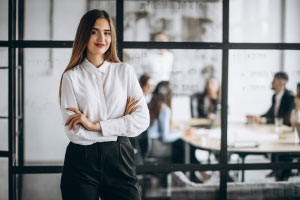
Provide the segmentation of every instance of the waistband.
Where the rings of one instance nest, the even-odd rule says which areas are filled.
[[[129,140],[128,137],[122,136],[118,136],[117,141],[100,142],[97,142],[90,145],[83,145],[74,143],[70,141],[70,142],[69,144],[73,146],[84,147],[99,145],[100,144],[105,143],[118,142],[127,141]]]

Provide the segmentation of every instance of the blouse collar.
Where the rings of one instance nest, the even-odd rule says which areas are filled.
[[[86,57],[82,63],[83,67],[90,73],[92,74],[96,72],[100,72],[104,74],[107,72],[108,67],[110,63],[109,62],[105,60],[101,66],[97,68],[98,67],[95,67],[91,62],[90,63]]]

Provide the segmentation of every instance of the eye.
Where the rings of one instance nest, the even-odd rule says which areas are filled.
[[[105,35],[110,35],[112,33],[108,32],[104,32]]]
[[[91,33],[92,35],[97,34],[97,31],[93,30],[92,31]]]

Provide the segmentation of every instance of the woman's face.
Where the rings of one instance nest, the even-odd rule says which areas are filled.
[[[145,86],[144,85],[142,89],[144,94],[147,95],[152,93],[153,91],[153,85],[152,81],[153,83],[152,79],[148,79],[148,80]]]
[[[214,94],[218,92],[219,88],[219,87],[218,83],[216,79],[210,79],[208,80],[207,89],[209,94],[212,93]]]
[[[94,56],[99,55],[104,55],[105,52],[109,49],[111,42],[111,31],[110,26],[107,19],[102,18],[98,18],[100,19],[97,19],[93,27],[89,42],[88,41],[87,49],[87,53]]]

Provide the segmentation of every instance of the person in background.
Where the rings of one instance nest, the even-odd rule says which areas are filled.
[[[168,144],[172,144],[168,146],[170,146],[171,150],[171,161],[175,163],[183,163],[184,159],[184,151],[182,143],[180,139],[184,134],[189,134],[193,129],[189,129],[184,131],[175,130],[171,129],[171,115],[172,117],[171,111],[172,91],[170,83],[167,81],[160,81],[153,92],[153,96],[148,106],[150,114],[150,125],[148,129],[148,137],[153,140],[158,140],[162,142],[161,145]],[[152,152],[152,154],[161,155],[165,153],[165,152]],[[161,151],[157,147],[151,150],[154,151]]]
[[[152,97],[153,87],[153,82],[151,78],[148,74],[144,74],[139,78],[139,82],[145,97],[147,105],[149,103]]]
[[[292,111],[291,116],[290,122],[291,120],[291,125],[294,126],[296,122],[297,123],[300,123],[300,83],[298,83],[297,86],[297,92],[295,97],[294,99],[295,107]]]
[[[148,51],[145,57],[144,56],[142,61],[141,66],[144,70],[144,72],[148,74],[151,78],[153,80],[153,84],[156,86],[160,81],[169,81],[171,77],[172,70],[173,70],[174,57],[173,52],[167,49],[152,49]],[[159,42],[168,42],[168,36],[161,32],[159,32],[152,35],[151,39],[152,41]]]
[[[172,94],[171,84],[167,81],[160,81],[153,92],[153,96],[148,106],[150,114],[150,125],[148,129],[148,137],[153,140],[152,154],[159,155],[165,154],[169,150],[166,148],[171,148],[171,159],[172,163],[184,163],[184,144],[180,137],[187,135],[195,134],[195,128],[190,128],[182,131],[178,130],[173,130],[171,127],[172,122],[171,118],[172,114],[171,108]],[[195,156],[195,151],[191,151],[191,162],[194,163],[198,163],[198,162]],[[210,176],[204,172],[200,172],[202,176],[204,181],[210,178]],[[166,145],[170,144],[169,147]]]
[[[295,104],[294,103],[294,97],[290,91],[286,89],[286,84],[288,81],[288,75],[284,72],[277,72],[274,76],[272,83],[272,91],[273,89],[275,94],[274,94],[272,98],[272,104],[268,111],[264,114],[260,116],[255,116],[251,115],[247,115],[248,121],[254,121],[257,123],[274,123],[276,117],[284,119],[283,120],[283,124],[290,126],[291,125],[290,120],[291,111],[293,110]]]
[[[198,112],[198,117],[203,118],[207,118],[211,120],[215,120],[216,118],[216,114],[218,107],[218,106],[220,103],[220,86],[216,78],[212,77],[207,80],[204,91],[203,93],[199,95],[198,100],[198,104],[197,108]]]
[[[288,75],[284,72],[277,72],[274,76],[272,83],[272,89],[275,93],[272,98],[272,104],[268,111],[264,115],[258,116],[247,115],[248,121],[259,123],[274,123],[276,118],[283,118],[283,124],[290,126],[291,113],[294,107],[294,97],[290,91],[286,89],[286,84],[288,81]],[[288,180],[291,173],[290,169],[286,170],[281,170],[273,171],[266,176],[271,177],[275,176],[277,180]],[[291,161],[292,158],[289,156],[279,156],[276,158],[273,154],[270,161],[274,162],[275,160],[282,161]]]

